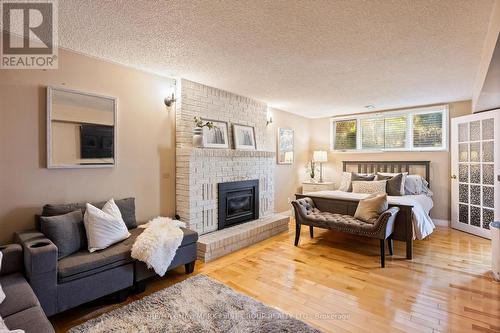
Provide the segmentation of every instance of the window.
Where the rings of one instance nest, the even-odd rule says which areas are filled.
[[[414,151],[447,150],[447,135],[448,109],[447,105],[434,107],[406,110],[402,111],[363,115],[356,117],[340,117],[331,119],[331,149],[341,151],[383,151],[387,150],[404,151]]]
[[[334,131],[335,141],[333,146],[335,150],[349,150],[356,149],[357,145],[356,143],[357,121],[356,119],[352,120],[348,120],[336,121],[334,124],[333,133]]]

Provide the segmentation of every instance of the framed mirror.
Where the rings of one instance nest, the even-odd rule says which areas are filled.
[[[116,98],[56,87],[48,87],[47,88],[47,168],[88,168],[113,167],[116,162]]]
[[[293,164],[294,160],[294,130],[289,128],[278,128],[277,149],[277,164]]]

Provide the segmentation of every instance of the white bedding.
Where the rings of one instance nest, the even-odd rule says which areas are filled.
[[[413,231],[414,239],[423,239],[432,233],[435,228],[435,226],[429,215],[429,213],[433,206],[433,202],[432,198],[423,194],[421,195],[389,196],[388,197],[388,203],[393,204],[412,205],[413,215]],[[311,193],[311,196],[328,198],[349,199],[362,199],[368,196],[370,194],[346,192],[336,190],[334,191],[320,191]]]

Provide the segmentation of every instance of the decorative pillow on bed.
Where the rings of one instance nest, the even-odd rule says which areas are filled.
[[[377,193],[371,195],[364,199],[360,200],[355,213],[354,217],[364,222],[374,224],[377,220],[381,213],[382,213],[388,209],[387,194],[383,193]]]
[[[406,180],[408,176],[408,172],[398,173],[392,173],[382,172],[378,172],[377,175],[386,176],[391,176],[391,177],[395,176],[399,174],[402,174],[401,191],[401,195],[405,195],[405,188],[404,188]]]
[[[386,185],[387,181],[386,180],[382,180],[380,181],[352,181],[352,192],[355,193],[369,193],[367,194],[376,193],[386,193]]]
[[[393,176],[386,176],[379,173],[378,173],[376,177],[376,181],[383,180],[387,180],[386,191],[388,195],[393,196],[400,196],[404,195],[404,193],[403,174],[400,173]]]
[[[430,197],[432,197],[433,196],[433,192],[429,189],[428,184],[428,183],[424,178],[419,175],[408,175],[405,185],[405,194],[408,195],[417,195],[424,194]]]
[[[352,183],[352,182],[357,181],[373,181],[375,178],[375,174],[368,174],[354,173],[354,171],[351,175],[351,182],[349,187],[348,192],[353,192]]]
[[[352,173],[350,172],[343,172],[340,186],[338,190],[340,191],[347,192],[349,189],[351,183],[351,179]]]

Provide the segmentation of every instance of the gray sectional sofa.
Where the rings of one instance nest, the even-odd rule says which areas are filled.
[[[47,315],[50,316],[109,294],[126,291],[130,287],[135,286],[136,290],[140,291],[144,290],[144,280],[155,275],[153,269],[148,269],[146,265],[131,258],[130,251],[135,240],[145,229],[138,228],[135,219],[135,206],[133,197],[116,201],[131,235],[128,239],[113,245],[105,249],[91,253],[83,246],[80,250],[65,257],[58,259],[57,239],[51,239],[40,231],[33,231],[16,233],[16,241],[23,246],[25,271],[26,276]],[[184,237],[169,268],[171,269],[185,264],[186,273],[192,273],[196,259],[198,234],[188,229],[182,229]],[[41,216],[55,216],[65,214],[78,209],[85,211],[85,203],[76,204],[45,205]],[[96,207],[101,208],[105,203],[94,203]],[[40,217],[36,219],[40,228]]]
[[[0,315],[3,319],[6,325],[10,330],[21,329],[28,333],[53,333],[54,329],[47,318],[35,294],[23,275],[23,258],[22,247],[18,244],[11,244],[0,247],[3,257],[0,273],[0,284],[6,296],[5,300],[0,305]]]

